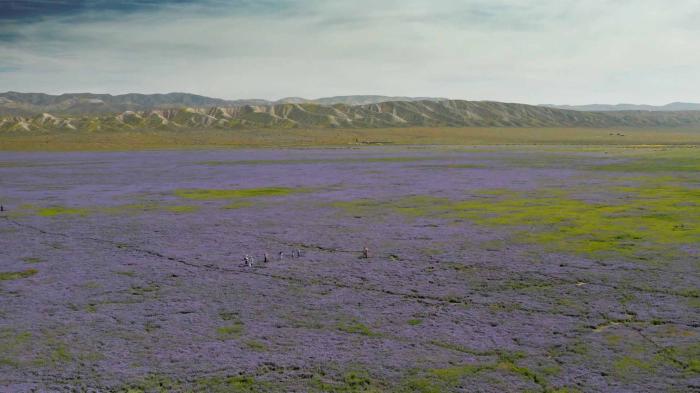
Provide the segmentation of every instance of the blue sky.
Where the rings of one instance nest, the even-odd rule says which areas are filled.
[[[644,103],[659,104],[675,101],[700,101],[700,6],[696,0],[587,0],[363,0],[345,1],[323,0],[182,0],[0,1],[0,90],[56,93],[85,91],[107,93],[184,91],[224,98],[278,98],[288,96],[315,97],[352,94],[432,96],[532,103]]]

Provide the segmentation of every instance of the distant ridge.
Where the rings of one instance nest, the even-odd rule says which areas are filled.
[[[604,112],[585,112],[511,103],[453,100],[437,101],[423,100],[419,101],[392,101],[361,105],[302,103],[291,103],[268,105],[241,105],[222,107],[179,107],[96,114],[55,114],[46,112],[33,115],[7,115],[0,118],[0,132],[97,131],[133,130],[138,131],[161,130],[264,128],[364,128],[407,127],[587,127],[610,128],[614,127],[657,128],[688,127],[700,129],[700,111],[668,112],[634,111]]]
[[[249,105],[308,104],[331,105],[339,104],[352,105],[359,105],[372,104],[391,101],[436,101],[447,100],[443,98],[415,97],[395,97],[372,95],[339,96],[315,99],[308,99],[296,97],[285,98],[275,101],[271,101],[260,99],[227,100],[186,93],[150,94],[126,94],[120,95],[81,93],[69,93],[58,95],[52,95],[41,93],[29,93],[8,92],[0,94],[0,115],[34,115],[47,112],[58,115],[102,114],[129,111],[140,111],[194,107],[196,108],[233,107]]]
[[[447,98],[419,97],[389,96],[373,95],[353,95],[349,96],[338,96],[314,99],[307,99],[295,97],[289,98],[284,98],[270,104],[299,103],[309,103],[323,105],[333,105],[337,104],[354,105],[363,105],[380,103],[384,102],[401,101],[409,102],[422,101],[447,101]]]
[[[646,105],[626,104],[609,105],[605,104],[577,105],[579,106],[561,105],[541,105],[547,107],[561,109],[581,111],[594,112],[623,111],[700,111],[700,104],[692,103],[675,102],[661,106]]]
[[[145,94],[132,93],[119,95],[84,93],[70,93],[55,95],[36,93],[5,92],[0,94],[0,116],[10,115],[31,116],[47,113],[54,115],[87,115],[112,114],[130,111],[139,112],[166,109],[205,108],[227,108],[247,106],[272,106],[288,104],[314,104],[324,106],[331,106],[341,104],[349,106],[357,106],[393,102],[445,102],[450,100],[446,98],[369,95],[356,95],[338,96],[310,99],[299,97],[288,97],[273,101],[262,99],[248,99],[228,100],[187,93]],[[583,112],[609,112],[632,111],[663,112],[700,111],[700,104],[692,103],[676,102],[661,106],[625,104],[610,105],[604,104],[582,105],[538,105],[542,107]]]

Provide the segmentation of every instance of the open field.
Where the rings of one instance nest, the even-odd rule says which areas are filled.
[[[319,128],[215,130],[217,129],[169,131],[69,132],[64,131],[40,132],[8,132],[0,134],[0,151],[118,151],[157,149],[205,149],[260,147],[314,147],[376,144],[393,145],[464,145],[543,144],[610,145],[700,145],[700,130],[676,128],[666,129],[540,128],[461,128],[453,127],[433,128],[420,127],[412,128],[323,129]]]
[[[184,391],[207,392],[684,392],[700,390],[700,148],[700,133],[629,131],[592,130],[437,129],[426,135],[433,144],[549,144],[545,146],[388,146],[347,149],[260,149],[117,152],[5,152],[0,154],[0,201],[6,209],[0,220],[0,390],[157,392]],[[274,137],[291,146],[338,145],[369,142],[416,143],[416,130],[267,131],[174,135],[114,133],[82,139],[80,135],[2,136],[2,150],[129,150],[135,141],[140,149],[236,144],[263,147]],[[665,142],[661,147],[612,146],[616,144],[647,145]],[[252,267],[242,261],[246,254],[256,259]]]

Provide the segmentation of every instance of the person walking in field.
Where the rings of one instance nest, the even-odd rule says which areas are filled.
[[[362,258],[364,259],[368,259],[369,257],[369,249],[366,247],[364,247],[362,254]]]

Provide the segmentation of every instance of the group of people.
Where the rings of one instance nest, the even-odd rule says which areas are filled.
[[[254,256],[249,255],[245,255],[243,259],[245,266],[249,267],[253,267],[256,261]],[[300,249],[296,249],[291,252],[291,257],[298,258],[302,257],[302,252]],[[263,263],[267,263],[271,261],[271,257],[268,253],[264,253],[263,258]],[[283,260],[286,254],[281,250],[278,255],[278,260]]]
[[[256,261],[255,257],[246,254],[243,258],[244,265],[248,267],[253,267]],[[303,254],[301,249],[296,249],[291,252],[291,258],[301,258]],[[365,259],[369,258],[369,249],[365,246],[362,251],[362,255],[361,258]],[[271,261],[271,259],[268,253],[263,253],[263,263],[267,263]],[[281,250],[278,255],[278,260],[283,260],[286,254]]]

